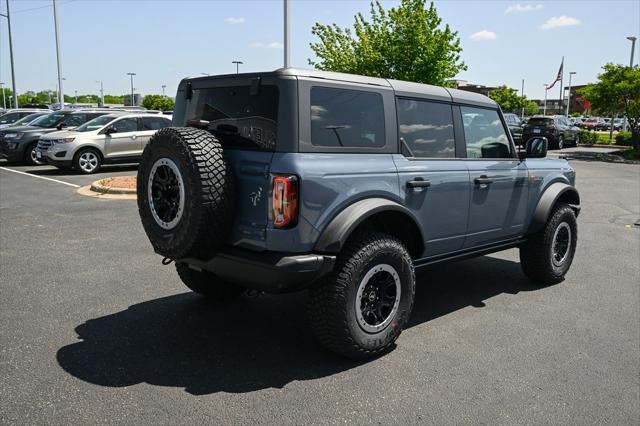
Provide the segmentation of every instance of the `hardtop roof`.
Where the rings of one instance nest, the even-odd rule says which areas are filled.
[[[418,97],[449,102],[486,106],[495,108],[498,104],[486,96],[476,93],[455,89],[419,83],[359,75],[326,71],[295,68],[281,68],[269,72],[265,72],[203,76],[184,79],[188,81],[205,81],[211,79],[234,78],[250,78],[271,76],[275,77],[282,76],[304,77],[338,81],[390,88],[400,96]]]

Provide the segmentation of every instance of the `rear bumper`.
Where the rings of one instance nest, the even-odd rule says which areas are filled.
[[[241,249],[229,249],[208,260],[201,260],[190,258],[179,260],[195,268],[212,272],[224,280],[246,287],[271,293],[285,293],[303,289],[309,286],[323,276],[332,271],[336,257],[322,254],[285,255],[281,253],[259,253]]]

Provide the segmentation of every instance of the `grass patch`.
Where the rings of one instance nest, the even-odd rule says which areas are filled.
[[[627,160],[631,160],[640,161],[640,149],[636,149],[630,148],[632,149],[628,149],[621,151],[614,153],[626,159]]]

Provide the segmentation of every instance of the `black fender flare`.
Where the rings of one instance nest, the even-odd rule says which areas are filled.
[[[532,218],[527,234],[535,233],[543,228],[546,223],[553,208],[558,201],[563,195],[569,199],[568,203],[574,210],[577,216],[580,211],[580,197],[576,188],[568,184],[561,182],[555,182],[547,187],[540,198],[536,207],[533,213]]]
[[[403,213],[409,217],[420,231],[422,240],[424,234],[422,228],[411,212],[405,207],[393,201],[382,198],[370,198],[355,202],[347,207],[334,217],[321,233],[315,245],[314,250],[318,252],[331,253],[338,253],[353,231],[363,222],[368,218],[378,213],[389,211],[395,211]]]

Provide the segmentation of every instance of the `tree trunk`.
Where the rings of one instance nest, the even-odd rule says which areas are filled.
[[[632,131],[631,146],[632,144],[633,149],[637,150],[640,144],[640,129],[636,128],[635,127]]]

